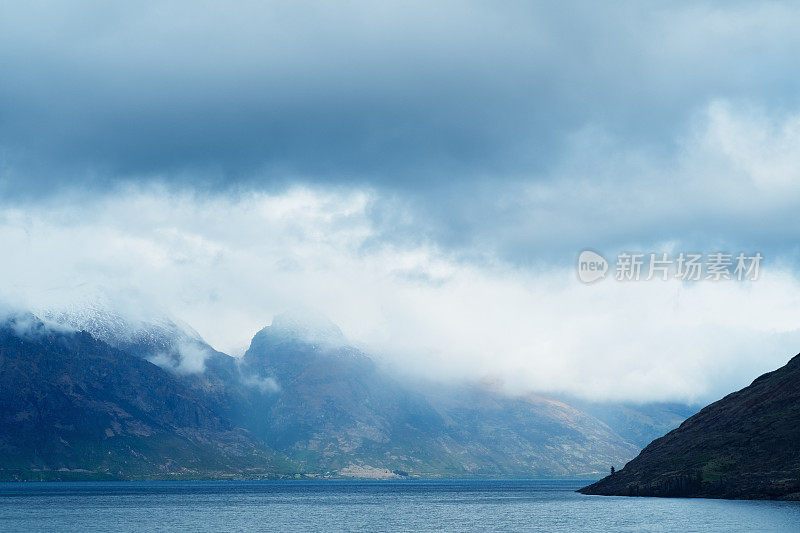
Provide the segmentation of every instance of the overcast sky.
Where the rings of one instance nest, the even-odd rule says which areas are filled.
[[[324,311],[356,343],[403,371],[452,379],[498,378],[512,390],[561,391],[597,398],[708,401],[779,365],[800,350],[800,223],[800,67],[800,7],[792,3],[334,2],[32,2],[0,4],[0,295],[13,303],[33,306],[99,288],[153,303],[191,324],[217,348],[238,354],[274,313],[299,304]],[[577,281],[575,261],[585,247],[613,258],[621,251],[762,253],[762,278],[752,282],[603,282],[586,286]]]

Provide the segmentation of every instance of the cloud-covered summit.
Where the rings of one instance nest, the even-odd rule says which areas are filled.
[[[322,313],[316,310],[307,308],[294,308],[276,315],[269,326],[261,331],[271,337],[293,340],[325,347],[336,347],[346,345],[346,340],[340,328]]]

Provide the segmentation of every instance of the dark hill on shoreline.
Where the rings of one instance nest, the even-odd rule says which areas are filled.
[[[800,354],[781,368],[757,378],[751,385],[708,406],[663,437],[655,440],[621,470],[579,491],[585,494],[606,495],[800,500]]]

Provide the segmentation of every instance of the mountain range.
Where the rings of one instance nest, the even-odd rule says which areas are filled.
[[[595,403],[531,394],[513,397],[492,383],[447,384],[399,379],[368,355],[350,345],[338,327],[320,315],[290,313],[276,316],[270,325],[257,332],[244,356],[236,358],[215,350],[187,325],[154,313],[152,318],[132,318],[101,305],[67,312],[12,313],[0,323],[0,479],[195,479],[295,477],[592,477],[634,457],[649,436],[675,427],[690,408],[666,404],[638,406]]]

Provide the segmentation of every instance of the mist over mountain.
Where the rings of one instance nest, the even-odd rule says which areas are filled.
[[[398,379],[363,352],[349,345],[339,327],[318,312],[299,309],[275,316],[271,324],[255,334],[247,352],[239,359],[210,348],[191,328],[156,313],[153,319],[133,320],[112,309],[95,306],[49,314],[47,323],[25,314],[31,326],[21,329],[19,314],[6,318],[0,338],[0,366],[3,370],[2,398],[5,459],[0,464],[0,478],[9,479],[224,477],[324,476],[345,477],[572,477],[596,475],[614,464],[622,464],[638,453],[641,434],[679,422],[674,412],[628,406],[623,420],[601,415],[612,406],[587,403],[581,407],[550,397],[531,394],[512,396],[488,382],[444,385],[435,381]],[[187,346],[200,353],[199,364],[189,364],[194,353]]]
[[[146,358],[155,364],[169,368],[181,373],[199,372],[203,370],[205,360],[215,352],[202,338],[199,334],[190,327],[165,316],[157,316],[147,319],[139,319],[124,315],[107,307],[96,305],[88,306],[67,311],[47,311],[42,314],[43,318],[69,328],[90,333],[93,337],[119,349],[140,357]]]
[[[660,402],[641,404],[626,402],[588,401],[583,399],[565,398],[565,402],[596,418],[611,427],[622,437],[639,448],[643,448],[653,440],[666,434],[699,410],[700,406],[675,403]]]
[[[258,344],[283,341],[296,342],[327,348],[341,347],[346,344],[346,340],[340,328],[321,313],[315,310],[306,308],[296,308],[275,316],[271,324],[256,334],[256,338],[253,339],[254,344],[258,338]]]

